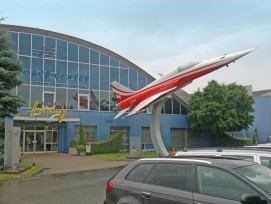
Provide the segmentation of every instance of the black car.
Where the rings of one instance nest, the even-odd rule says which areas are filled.
[[[116,174],[116,175],[107,182],[105,204],[174,204],[241,204],[271,204],[271,170],[259,164],[253,162],[231,158],[191,158],[187,159],[175,158],[154,158],[152,159],[141,159],[130,163]]]

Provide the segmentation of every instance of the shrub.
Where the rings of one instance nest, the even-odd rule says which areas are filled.
[[[82,145],[78,144],[77,146],[76,144],[76,149],[79,156],[80,152],[82,152],[86,150],[86,149],[85,145]]]
[[[75,140],[71,140],[69,146],[69,147],[76,148],[76,147],[78,144],[79,143]]]
[[[113,134],[107,138],[99,142],[95,142],[91,143],[91,153],[95,154],[108,153],[116,153],[120,152],[121,145],[122,139],[122,137],[120,133],[115,133]]]

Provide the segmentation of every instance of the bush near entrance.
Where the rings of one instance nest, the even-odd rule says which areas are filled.
[[[94,154],[114,153],[116,153],[120,152],[121,145],[122,139],[122,137],[120,133],[115,133],[113,134],[107,138],[99,142],[92,142],[91,145],[91,153]]]

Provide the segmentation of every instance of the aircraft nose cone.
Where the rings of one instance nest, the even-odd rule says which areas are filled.
[[[251,49],[250,49],[234,53],[230,54],[228,57],[232,59],[232,61],[234,61],[246,55],[254,50],[255,48]]]

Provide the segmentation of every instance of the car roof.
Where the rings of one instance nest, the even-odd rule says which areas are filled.
[[[196,157],[190,158],[180,158],[176,157],[172,158],[155,158],[141,159],[137,160],[137,161],[145,163],[152,162],[159,162],[178,163],[185,163],[202,164],[209,165],[226,168],[227,169],[232,169],[241,167],[245,166],[254,165],[258,165],[255,163],[250,161],[242,160],[234,158],[218,157],[220,158],[212,157],[204,157],[204,158],[194,156]]]

